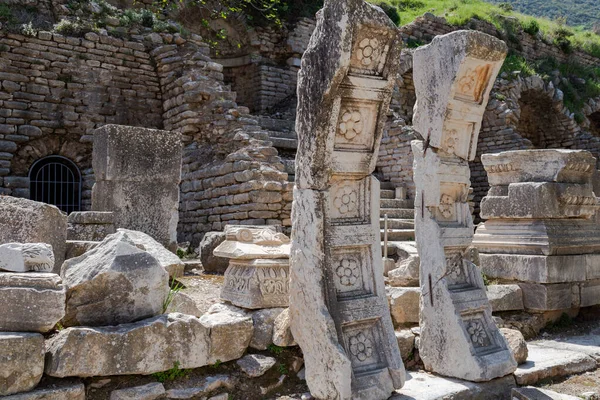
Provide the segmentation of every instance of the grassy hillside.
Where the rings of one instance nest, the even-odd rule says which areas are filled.
[[[373,0],[372,3],[379,4],[383,6],[391,17],[400,25],[408,24],[416,18],[426,12],[430,12],[438,16],[444,16],[450,24],[459,26],[465,24],[473,17],[490,22],[503,31],[510,31],[511,27],[507,25],[505,17],[513,17],[521,24],[525,31],[533,35],[540,35],[546,42],[552,42],[561,47],[564,51],[568,52],[575,48],[579,48],[600,58],[600,35],[594,33],[581,27],[568,27],[562,21],[539,17],[534,17],[510,10],[505,4],[496,5],[480,0]],[[596,3],[596,7],[600,9],[600,0],[580,0]],[[556,0],[539,0],[546,2],[552,2]],[[560,0],[566,2],[576,0]]]
[[[596,24],[600,24],[600,1],[596,0],[486,0],[495,3],[509,2],[517,11],[527,14],[544,17],[551,19],[555,19],[559,17],[565,17],[567,25],[576,26],[583,26],[590,29]]]

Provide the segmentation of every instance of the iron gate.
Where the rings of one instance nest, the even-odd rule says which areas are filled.
[[[30,183],[30,196],[31,200],[52,204],[68,214],[75,211],[80,211],[81,205],[81,175],[76,165],[66,158],[59,156],[49,156],[35,162],[32,166],[29,173]]]

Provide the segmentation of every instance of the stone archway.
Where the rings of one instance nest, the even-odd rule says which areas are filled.
[[[92,143],[83,143],[64,137],[54,135],[50,135],[23,144],[19,147],[11,164],[11,174],[15,176],[27,176],[32,165],[38,160],[48,156],[62,156],[72,161],[81,171],[91,168],[92,154]]]

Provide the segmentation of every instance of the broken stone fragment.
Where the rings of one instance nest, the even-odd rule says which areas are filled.
[[[292,334],[290,327],[291,320],[290,319],[289,309],[286,308],[275,318],[273,332],[273,343],[278,346],[285,347],[295,346],[297,345]]]
[[[111,391],[110,400],[155,400],[159,398],[165,394],[165,389],[162,383],[157,382],[141,386]]]
[[[67,291],[66,315],[63,321],[65,326],[75,326],[80,325],[95,326],[112,325],[131,322],[161,314],[169,291],[168,274],[156,258],[149,253],[138,248],[134,239],[125,231],[121,231],[107,237],[101,244],[79,257],[68,260],[63,265],[61,274]]]
[[[500,328],[500,332],[502,333],[505,338],[510,349],[515,359],[518,364],[522,364],[526,362],[528,355],[528,351],[527,344],[524,338],[522,333],[517,330],[504,328]]]
[[[42,272],[50,272],[54,269],[55,260],[51,245],[43,243],[8,243],[0,245],[0,270],[15,272],[25,272],[29,271]]]
[[[0,396],[4,396],[21,392],[25,392],[34,388],[39,382],[42,376],[44,368],[44,339],[41,334],[33,333],[11,332],[0,332]]]
[[[2,299],[2,307],[0,307],[0,331],[33,332],[45,333],[51,330],[65,315],[66,292],[59,275],[51,273],[30,273],[0,273],[0,299]]]
[[[274,323],[278,315],[280,315],[285,308],[270,308],[268,309],[263,309],[252,312],[252,316],[254,327],[253,335],[249,346],[254,349],[259,350],[266,350],[269,345],[273,344],[273,337]]]
[[[2,400],[86,400],[84,384],[78,381],[70,380],[47,380],[49,381],[43,382],[34,389],[30,391],[3,397]]]
[[[265,374],[268,370],[274,366],[277,360],[275,358],[262,355],[258,354],[250,354],[252,355],[247,355],[237,361],[237,364],[244,373],[250,377],[254,378],[259,377]]]
[[[63,262],[66,247],[67,227],[67,216],[60,211],[57,207],[47,204],[9,196],[0,196],[0,243],[45,243],[51,245],[55,258],[53,272],[58,273]]]
[[[184,265],[180,258],[175,254],[167,249],[161,244],[148,235],[142,232],[123,229],[118,229],[117,232],[123,232],[133,242],[135,246],[142,250],[147,252],[156,259],[163,268],[169,273],[169,277],[174,278],[183,276],[184,272]]]
[[[225,232],[207,232],[204,236],[197,251],[199,253],[203,269],[207,272],[215,272],[224,273],[229,265],[229,260],[226,258],[217,256],[213,254],[214,249],[218,247],[221,243],[225,241]]]

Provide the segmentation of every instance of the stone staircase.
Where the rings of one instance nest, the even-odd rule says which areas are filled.
[[[388,219],[388,256],[395,254],[396,247],[393,242],[401,242],[414,241],[415,234],[414,231],[414,205],[413,201],[400,198],[401,194],[396,189],[390,182],[381,182],[380,203],[380,218],[381,240],[384,241],[384,232],[385,216],[387,213]]]
[[[296,133],[294,129],[295,124],[294,120],[262,116],[258,118],[260,127],[267,132],[273,147],[277,149],[285,167],[285,171],[288,175],[288,181],[294,182],[295,178],[295,155],[297,150],[298,142]]]

